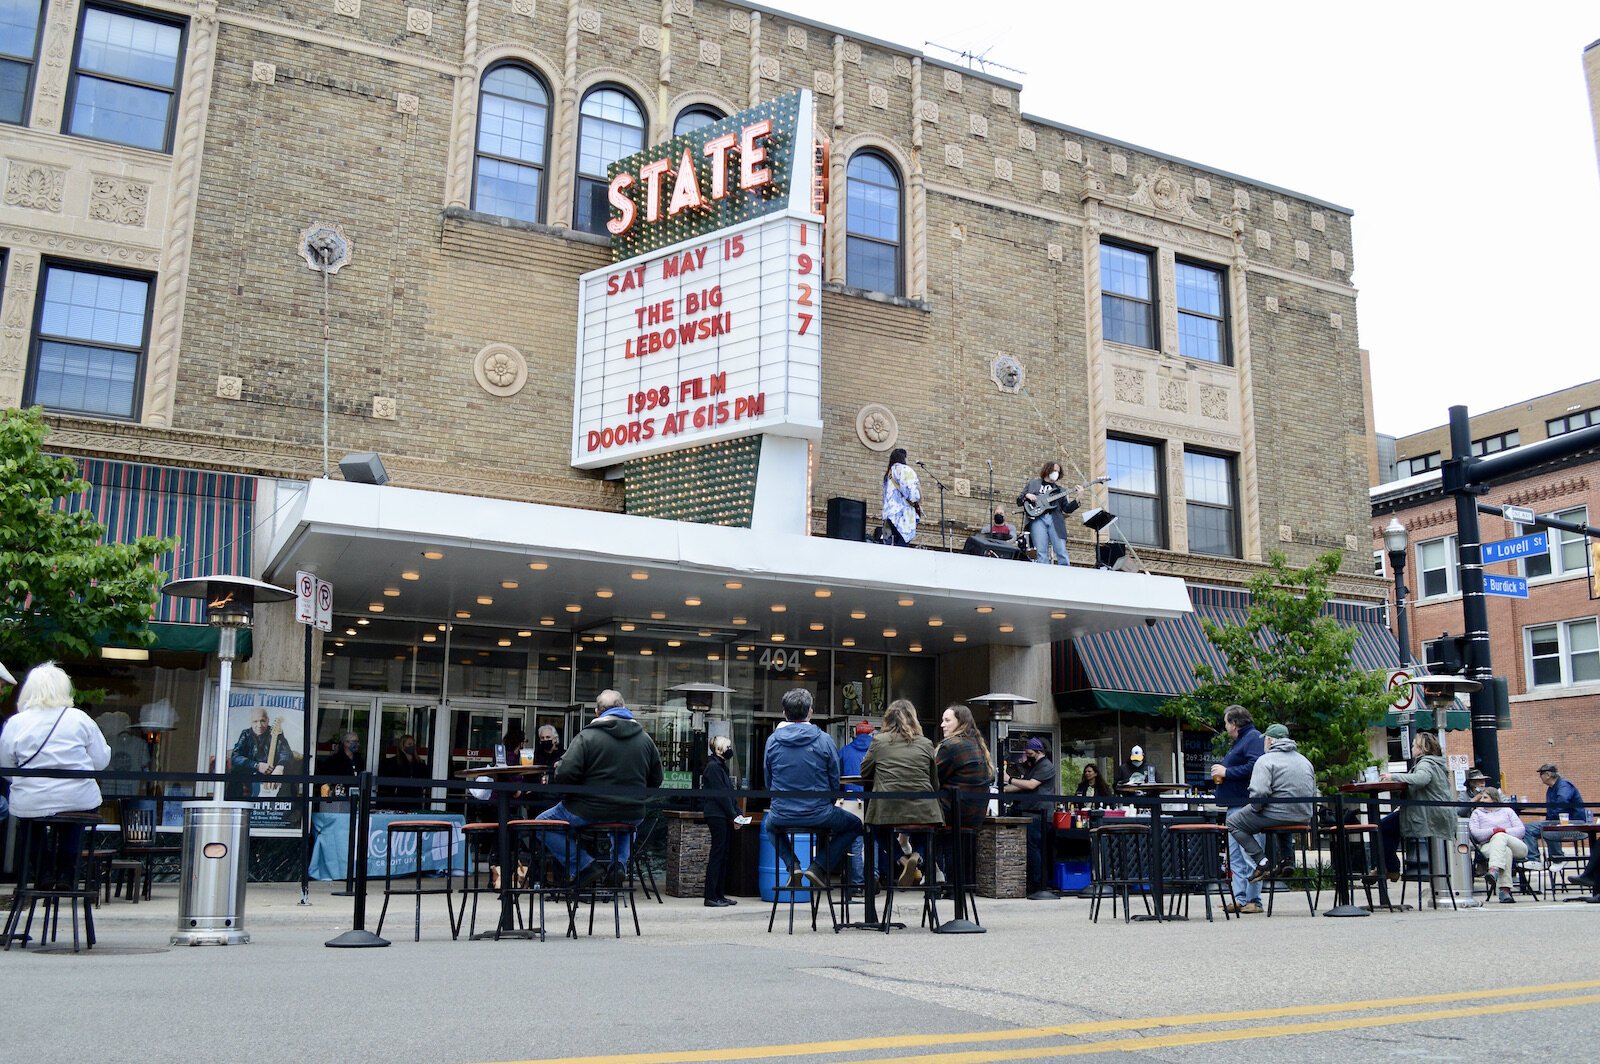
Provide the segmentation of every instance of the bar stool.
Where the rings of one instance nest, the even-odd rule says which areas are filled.
[[[1091,830],[1095,888],[1090,908],[1091,921],[1097,923],[1102,900],[1109,891],[1113,899],[1114,916],[1116,897],[1121,896],[1125,923],[1131,920],[1130,894],[1136,889],[1142,891],[1147,890],[1150,861],[1150,825],[1138,823],[1115,823],[1108,820]],[[1146,912],[1150,912],[1148,896],[1143,896]]]
[[[1400,905],[1404,909],[1407,890],[1412,883],[1416,884],[1417,904],[1420,909],[1422,885],[1427,882],[1430,892],[1430,908],[1437,909],[1438,885],[1442,878],[1453,911],[1458,908],[1452,887],[1448,854],[1452,840],[1431,836],[1402,836],[1403,871]]]
[[[888,875],[881,916],[886,933],[891,922],[896,891],[920,892],[923,896],[922,921],[937,928],[939,921],[934,903],[939,884],[938,865],[934,857],[936,837],[944,830],[942,823],[904,823],[889,825],[874,825],[875,832],[887,834],[890,852],[902,855],[893,860],[902,867],[900,873]],[[919,882],[910,872],[919,866],[922,874]],[[913,858],[920,858],[914,866]]]
[[[773,902],[769,915],[768,934],[772,930],[778,908],[787,893],[789,934],[793,934],[795,905],[804,895],[810,902],[812,931],[817,931],[817,919],[821,903],[818,894],[826,898],[835,932],[842,926],[835,912],[834,887],[834,873],[825,873],[820,887],[804,876],[791,885],[788,870],[780,859],[775,859],[773,865]],[[778,838],[784,837],[799,861],[803,841],[811,857],[807,867],[816,867],[816,856],[828,850],[832,833],[825,827],[767,825],[768,834],[773,837],[775,851]]]
[[[472,822],[462,826],[463,848],[463,876],[461,888],[461,908],[455,917],[452,935],[458,937],[461,923],[467,919],[467,898],[471,895],[471,916],[469,922],[469,938],[474,937],[479,895],[487,893],[496,893],[500,887],[492,881],[488,870],[492,865],[489,856],[495,847],[498,824],[494,822]]]
[[[968,918],[975,924],[980,924],[977,905],[977,847],[978,827],[965,825],[959,828],[960,866],[962,872],[960,888],[968,908]],[[955,830],[946,825],[938,833],[937,840],[941,852],[950,860],[951,849],[956,843]],[[948,863],[941,871],[940,896],[953,892],[955,885]],[[848,913],[845,918],[848,923]]]
[[[1272,916],[1275,896],[1281,890],[1304,891],[1310,914],[1315,915],[1317,905],[1320,901],[1320,856],[1315,873],[1308,865],[1308,856],[1312,849],[1312,831],[1309,823],[1272,824],[1263,829],[1267,852],[1274,861],[1272,882],[1267,892],[1266,916]],[[1287,847],[1292,855],[1287,864],[1277,861],[1276,856]],[[1289,873],[1287,879],[1282,874],[1286,867]],[[1298,866],[1294,855],[1298,850]],[[1293,884],[1298,877],[1299,887]]]
[[[420,924],[422,897],[426,895],[443,894],[446,900],[448,919],[454,940],[457,936],[458,926],[451,898],[452,894],[454,825],[448,821],[426,820],[402,820],[390,822],[386,827],[386,836],[384,900],[376,933],[380,937],[391,895],[413,896],[415,900],[414,941],[420,941]],[[442,886],[423,886],[423,852],[437,834],[445,835],[446,867]],[[392,866],[397,838],[414,837],[416,857],[413,873],[401,873],[402,877],[414,876],[414,885],[407,887],[395,888]]]
[[[636,936],[642,935],[638,917],[635,890],[636,884],[629,858],[636,824],[628,822],[597,822],[572,828],[572,835],[577,847],[589,853],[594,860],[585,872],[588,883],[574,882],[571,892],[572,906],[569,912],[569,933],[576,938],[573,920],[577,906],[587,900],[589,907],[588,934],[592,936],[595,904],[608,896],[613,908],[615,937],[621,938],[620,909],[624,893],[632,915]]]
[[[1376,862],[1369,860],[1367,851],[1371,848],[1375,853],[1381,845],[1381,830],[1378,824],[1364,821],[1356,821],[1344,825],[1346,852],[1346,866],[1353,880],[1360,883],[1366,897],[1366,907],[1370,910],[1375,907],[1372,894],[1372,886],[1376,879],[1376,873],[1358,875],[1355,870],[1359,869],[1376,868]],[[1338,845],[1338,829],[1334,827],[1334,844]]]
[[[1188,916],[1189,898],[1197,889],[1204,901],[1207,922],[1214,922],[1211,900],[1211,889],[1216,890],[1219,905],[1226,920],[1231,919],[1228,904],[1233,898],[1230,872],[1226,858],[1227,829],[1221,825],[1209,823],[1179,823],[1166,826],[1165,830],[1172,843],[1175,860],[1175,872],[1164,878],[1164,887],[1169,890],[1168,915]]]
[[[42,903],[44,910],[40,925],[40,944],[57,940],[61,905],[66,901],[72,914],[73,953],[79,952],[79,906],[82,902],[86,948],[91,950],[96,942],[92,911],[99,888],[89,877],[81,842],[82,834],[99,821],[95,814],[63,814],[38,818],[19,818],[22,839],[18,883],[0,939],[8,952],[13,942],[21,942],[24,948],[31,940],[35,911]],[[28,920],[20,931],[16,929],[25,907]]]

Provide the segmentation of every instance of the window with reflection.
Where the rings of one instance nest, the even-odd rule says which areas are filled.
[[[1186,508],[1189,532],[1189,551],[1193,553],[1233,557],[1238,555],[1237,517],[1234,462],[1230,457],[1186,450],[1184,457]]]
[[[151,280],[147,277],[51,263],[45,269],[31,358],[27,401],[55,410],[132,420],[138,414],[143,365],[148,341]]]
[[[1111,477],[1109,491],[1109,508],[1117,517],[1122,534],[1130,543],[1158,547],[1166,546],[1161,459],[1161,446],[1154,443],[1127,439],[1107,438],[1107,474]]]
[[[897,295],[901,295],[902,194],[900,176],[891,162],[879,152],[864,150],[852,156],[847,168],[847,196],[846,283],[853,287]]]
[[[493,67],[483,79],[480,100],[473,206],[475,210],[531,222],[544,221],[546,163],[549,144],[549,92],[544,82],[531,70],[519,64],[506,63]]]
[[[698,104],[687,107],[678,114],[673,127],[673,136],[679,136],[715,123],[726,117],[721,111],[708,105]]]
[[[574,229],[606,236],[605,224],[609,217],[607,170],[611,163],[640,151],[644,141],[644,117],[642,108],[632,96],[617,87],[602,86],[592,89],[584,96],[580,109],[576,196]]]
[[[1225,364],[1230,362],[1226,315],[1225,272],[1220,269],[1180,260],[1175,263],[1174,274],[1177,299],[1179,354],[1184,357]]]
[[[1155,349],[1155,317],[1153,287],[1153,255],[1149,251],[1103,242],[1100,248],[1100,282],[1102,293],[1102,327],[1105,340],[1126,345],[1150,349]]]
[[[177,102],[185,28],[184,23],[119,9],[86,6],[83,10],[69,88],[66,131],[71,134],[156,151],[169,151]]]
[[[42,5],[41,0],[0,0],[0,122],[20,124],[25,121],[37,54]]]

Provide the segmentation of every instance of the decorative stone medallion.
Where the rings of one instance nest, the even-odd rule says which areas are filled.
[[[319,223],[309,227],[301,232],[298,248],[299,253],[310,269],[321,272],[324,268],[329,274],[335,274],[352,260],[353,246],[341,227],[337,224]]]
[[[879,403],[870,403],[860,409],[856,421],[856,430],[861,443],[870,450],[881,452],[887,451],[893,448],[898,438],[898,424],[894,414],[887,406]]]
[[[216,397],[230,400],[238,400],[242,398],[242,378],[228,375],[219,375],[216,384]]]
[[[990,379],[1002,393],[1013,394],[1020,392],[1025,382],[1025,369],[1018,359],[1009,354],[999,353],[991,362]]]
[[[520,351],[507,343],[490,343],[475,356],[473,367],[476,382],[489,394],[500,397],[507,397],[517,394],[525,385],[528,374],[527,361]]]

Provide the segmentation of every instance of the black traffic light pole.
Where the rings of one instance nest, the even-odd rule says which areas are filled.
[[[1600,447],[1600,426],[1593,426],[1484,458],[1473,457],[1470,421],[1466,406],[1453,406],[1449,409],[1450,447],[1452,458],[1441,464],[1442,490],[1456,498],[1458,557],[1465,635],[1464,675],[1482,685],[1470,695],[1472,735],[1475,755],[1484,773],[1498,785],[1501,781],[1495,700],[1492,688],[1493,671],[1485,597],[1477,497],[1485,493],[1492,481],[1502,480],[1545,464]]]

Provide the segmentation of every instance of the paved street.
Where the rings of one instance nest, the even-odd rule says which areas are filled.
[[[12,952],[0,958],[12,1015],[34,1020],[9,1026],[8,1057],[34,1061],[113,1061],[196,1054],[238,1062],[293,1060],[475,1062],[585,1059],[637,1064],[714,1060],[982,1062],[1134,1053],[1134,1060],[1196,1062],[1237,1058],[1312,1062],[1384,1059],[1588,1059],[1600,1020],[1599,906],[1523,903],[1474,911],[1395,914],[1343,920],[1309,917],[1303,905],[1227,923],[1091,924],[1082,900],[982,902],[986,935],[937,937],[913,928],[887,937],[865,931],[765,933],[766,908],[751,899],[723,911],[676,899],[642,908],[643,939],[608,937],[547,941],[451,942],[441,904],[425,906],[422,942],[410,941],[410,908],[390,913],[388,949],[332,950],[321,943],[349,926],[351,903],[314,884],[312,907],[301,908],[296,887],[252,885],[247,906],[250,946],[168,949],[176,919],[175,886],[161,883],[154,902],[100,909],[100,947],[88,954]]]

